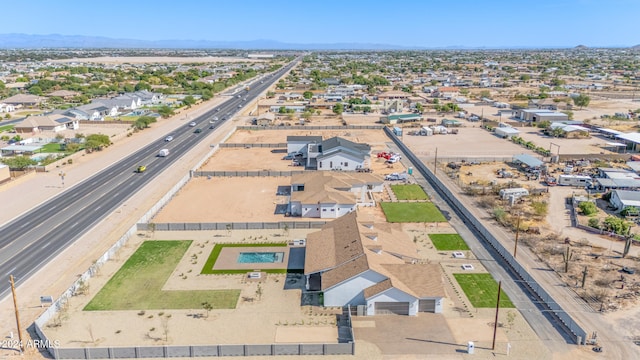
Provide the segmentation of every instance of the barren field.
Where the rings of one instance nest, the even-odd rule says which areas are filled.
[[[262,222],[285,221],[284,215],[275,215],[276,204],[286,204],[287,196],[276,196],[278,186],[290,186],[290,177],[216,177],[209,179],[205,177],[197,177],[190,180],[176,195],[156,216],[153,221],[157,223],[174,222]],[[287,221],[294,218],[286,218]]]
[[[357,130],[350,129],[346,130],[256,130],[239,130],[235,132],[227,142],[230,143],[286,143],[287,136],[321,136],[325,139],[338,136],[354,142],[367,143],[373,147],[382,145],[391,140],[380,130]]]
[[[226,170],[249,171],[271,170],[282,171],[299,171],[304,170],[304,167],[292,165],[292,160],[285,160],[281,159],[286,155],[286,148],[278,150],[284,150],[284,152],[272,153],[273,148],[221,148],[202,166],[201,171],[219,171]]]
[[[487,157],[510,157],[516,154],[530,154],[535,156],[536,154],[526,149],[507,140],[501,139],[489,132],[478,127],[460,127],[458,134],[423,136],[404,135],[403,140],[412,151],[419,157],[435,158],[436,148],[439,158],[454,158],[456,157],[469,159]]]
[[[607,142],[611,142],[614,140],[608,139],[609,140],[596,136],[592,136],[589,138],[555,138],[546,136],[540,132],[540,129],[531,127],[518,128],[520,131],[520,137],[527,141],[530,141],[537,145],[550,150],[554,154],[581,154],[586,154],[615,153],[604,148]]]

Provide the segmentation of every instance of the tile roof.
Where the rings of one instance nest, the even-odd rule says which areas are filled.
[[[296,201],[302,204],[322,203],[343,204],[356,204],[359,193],[350,191],[355,185],[376,184],[382,183],[383,179],[377,175],[365,173],[329,172],[305,172],[298,174],[293,174],[291,178],[291,184],[304,184],[304,191],[295,191],[291,193],[291,201]]]

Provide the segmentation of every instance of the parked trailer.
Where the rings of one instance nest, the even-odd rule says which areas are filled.
[[[588,176],[578,175],[568,175],[560,175],[558,179],[558,185],[569,186],[587,186],[591,184],[592,178]]]

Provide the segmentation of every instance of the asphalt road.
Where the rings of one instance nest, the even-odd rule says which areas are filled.
[[[28,212],[23,214],[0,227],[0,279],[7,279],[9,275],[14,275],[17,287],[86,232],[103,219],[154,178],[160,174],[184,154],[199,143],[211,132],[215,130],[247,104],[268,88],[300,60],[296,59],[285,67],[252,83],[249,90],[242,89],[235,93],[233,97],[202,115],[189,122],[195,122],[197,126],[184,125],[91,177],[65,191]],[[0,300],[9,294],[10,288],[8,281],[0,281]],[[170,149],[170,155],[166,157],[157,157],[158,151],[164,148]],[[145,165],[148,169],[141,174],[135,171],[139,165]],[[165,137],[169,135],[173,137],[172,141],[166,142]],[[195,133],[196,129],[200,129],[202,133]],[[211,123],[214,117],[220,119]]]

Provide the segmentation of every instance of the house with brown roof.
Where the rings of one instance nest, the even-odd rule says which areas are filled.
[[[383,191],[383,180],[380,176],[368,173],[326,172],[305,172],[298,174],[293,174],[291,181],[291,193],[289,201],[289,213],[293,216],[320,218],[337,218],[354,211],[360,206],[375,206],[375,201],[372,193]]]
[[[29,94],[18,94],[13,96],[12,96],[1,101],[4,103],[13,105],[26,107],[27,106],[36,106],[43,102],[46,98]]]
[[[36,133],[44,131],[51,131],[56,132],[66,130],[74,130],[79,128],[79,121],[59,114],[51,114],[49,115],[29,116],[22,121],[15,125],[14,130],[18,133],[24,134],[27,133]]]
[[[66,100],[69,100],[79,95],[80,95],[80,93],[75,91],[63,90],[57,90],[45,95],[48,97],[59,97]]]
[[[417,248],[399,224],[366,222],[358,220],[357,212],[353,212],[324,225],[320,231],[309,234],[306,241],[304,270],[307,291],[322,292],[325,306],[364,306],[367,315],[395,314],[416,315],[420,312],[441,312],[443,304],[442,300],[445,295],[441,269],[437,264],[417,264]]]

